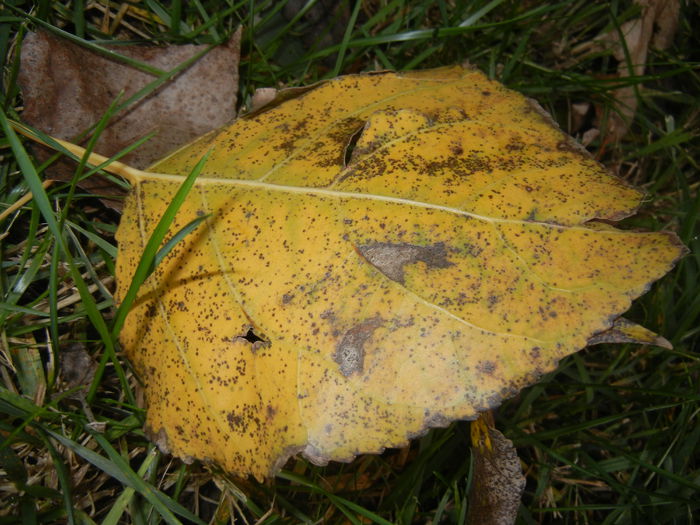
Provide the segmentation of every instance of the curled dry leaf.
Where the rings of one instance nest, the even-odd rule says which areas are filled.
[[[45,32],[27,33],[22,45],[19,80],[25,104],[23,120],[54,137],[71,140],[97,123],[121,91],[124,101],[155,80],[155,76]],[[240,40],[240,30],[225,45],[217,46],[187,69],[149,95],[116,115],[100,136],[95,151],[107,156],[117,153],[148,133],[157,132],[156,136],[122,159],[134,167],[143,168],[170,151],[235,118]],[[202,45],[141,46],[135,45],[104,45],[106,49],[165,71],[170,71],[209,47]],[[92,178],[82,182],[96,193],[111,195],[120,194],[119,189],[106,182]],[[49,174],[56,179],[71,179],[75,165],[65,164]]]
[[[148,426],[160,445],[181,457],[213,461],[231,473],[273,476],[291,455],[301,453],[318,465],[405,444],[408,439],[456,419],[471,419],[532,383],[613,323],[652,282],[666,273],[685,249],[674,234],[624,231],[594,219],[616,220],[635,212],[643,195],[602,168],[557,128],[534,103],[473,71],[456,67],[421,72],[354,75],[326,82],[205,137],[154,165],[149,172],[127,170],[133,186],[118,233],[117,298],[123,298],[148,237],[184,178],[205,152],[212,152],[171,228],[172,235],[198,216],[210,214],[200,227],[177,245],[146,282],[121,334],[122,345],[146,386]]]
[[[469,504],[467,520],[468,525],[507,525],[515,523],[522,493],[526,484],[517,452],[512,442],[494,427],[493,418],[490,412],[486,412],[472,423],[472,450],[474,461],[474,470],[469,495]]]

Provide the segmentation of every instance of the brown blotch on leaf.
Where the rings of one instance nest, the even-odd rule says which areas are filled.
[[[479,372],[489,375],[493,374],[496,369],[496,364],[492,361],[485,360],[487,361],[480,361],[476,367]]]
[[[341,373],[347,377],[355,373],[362,373],[364,365],[364,346],[366,342],[377,328],[382,325],[383,321],[379,316],[375,316],[360,323],[347,331],[338,345],[333,356],[334,361],[338,363]]]
[[[430,268],[445,268],[453,264],[447,258],[447,251],[444,243],[440,242],[433,245],[423,246],[406,243],[374,243],[357,247],[358,251],[367,261],[378,269],[390,279],[405,285],[404,267],[408,264],[414,264],[418,262],[423,262]]]
[[[245,422],[243,417],[234,413],[235,412],[230,412],[227,416],[227,420],[230,427],[234,431],[239,431],[244,430],[244,422]]]

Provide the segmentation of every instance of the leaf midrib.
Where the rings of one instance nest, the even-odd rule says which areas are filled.
[[[593,216],[580,218],[580,224],[570,225],[521,219],[512,219],[487,216],[448,206],[427,202],[398,197],[368,193],[340,191],[313,187],[283,185],[263,182],[256,180],[204,177],[199,177],[194,186],[209,185],[218,185],[243,187],[261,190],[344,199],[359,199],[404,205],[436,210],[455,214],[494,224],[511,224],[542,227],[563,230],[584,230],[588,232],[598,232],[582,225],[587,221],[597,218]],[[133,174],[135,184],[156,180],[177,184],[181,184],[184,176],[149,172],[138,172]],[[630,232],[618,229],[601,231],[599,233],[612,234],[629,234]],[[652,234],[656,232],[634,232]]]

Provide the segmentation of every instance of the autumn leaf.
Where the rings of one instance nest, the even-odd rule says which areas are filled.
[[[471,70],[456,67],[421,72],[354,75],[331,80],[206,136],[153,166],[148,173],[121,167],[133,186],[118,232],[117,299],[123,300],[150,234],[178,188],[206,151],[210,156],[170,228],[171,236],[198,217],[205,217],[199,228],[178,244],[146,281],[121,333],[121,343],[145,385],[150,433],[162,448],[186,459],[199,458],[238,474],[273,475],[297,452],[319,465],[405,444],[408,439],[457,419],[472,419],[528,385],[610,326],[651,283],[666,273],[684,251],[675,234],[623,231],[607,224],[635,212],[643,195],[604,169],[558,129],[536,104]]]

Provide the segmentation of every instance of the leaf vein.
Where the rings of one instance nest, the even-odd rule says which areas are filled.
[[[318,137],[326,135],[333,125],[342,120],[346,120],[360,114],[364,113],[374,107],[385,107],[387,102],[408,95],[431,89],[434,89],[435,85],[430,84],[423,87],[417,87],[411,90],[402,91],[392,96],[386,97],[376,101],[375,103],[364,106],[353,112],[342,114],[342,118],[335,119],[329,122],[325,127],[320,129],[315,133],[309,136],[305,145],[296,147],[295,151],[288,156],[281,162],[277,164],[256,180],[262,182],[275,172],[297,157],[307,149],[314,145]],[[459,80],[448,82],[444,85],[455,84],[459,84]],[[423,83],[424,79],[416,79],[416,83]],[[406,81],[413,80],[407,77]]]

